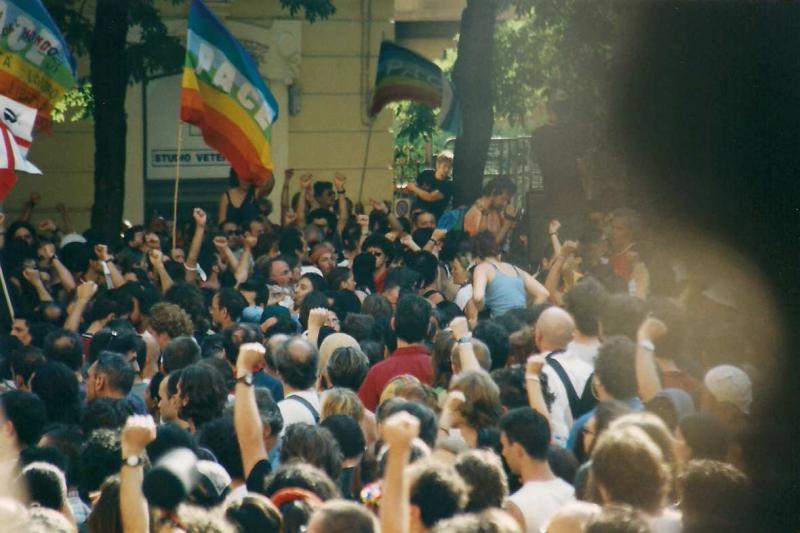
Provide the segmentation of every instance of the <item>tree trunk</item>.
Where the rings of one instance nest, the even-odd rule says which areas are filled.
[[[494,81],[493,41],[497,8],[497,0],[469,0],[462,14],[457,59],[454,68],[453,76],[462,114],[462,132],[456,141],[454,164],[454,205],[470,204],[481,192],[484,172],[493,125]]]
[[[90,224],[109,244],[116,245],[120,238],[125,191],[126,139],[127,129],[125,102],[129,72],[125,53],[128,28],[129,0],[97,0],[95,20],[95,29],[90,49],[92,91],[94,98],[94,136],[95,140],[94,175],[95,192]]]

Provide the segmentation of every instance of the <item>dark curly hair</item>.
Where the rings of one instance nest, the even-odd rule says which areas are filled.
[[[179,385],[180,398],[188,403],[179,409],[179,417],[187,421],[191,420],[197,428],[210,421],[221,416],[227,399],[228,392],[223,378],[218,371],[207,366],[196,364],[183,369]]]
[[[474,257],[482,259],[490,257],[494,257],[498,255],[500,251],[499,247],[493,234],[488,231],[481,231],[472,238],[472,253]]]

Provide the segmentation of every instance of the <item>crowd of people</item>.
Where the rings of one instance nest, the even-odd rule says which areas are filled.
[[[40,199],[33,194],[20,219],[2,228],[2,265],[13,316],[10,331],[0,339],[3,378],[0,411],[0,511],[5,531],[87,531],[92,533],[165,531],[316,532],[666,532],[747,531],[750,526],[747,456],[751,405],[761,379],[743,347],[736,304],[707,278],[701,283],[679,258],[659,254],[638,212],[620,205],[596,205],[547,226],[547,235],[531,237],[512,201],[519,194],[510,178],[492,179],[472,206],[452,209],[452,154],[445,152],[405,190],[416,198],[409,218],[396,216],[388,202],[354,203],[346,194],[347,179],[337,173],[330,182],[300,175],[298,194],[289,194],[293,171],[285,172],[279,212],[274,213],[265,192],[237,182],[222,196],[216,219],[198,207],[173,240],[169,221],[157,219],[126,229],[120,246],[102,241],[95,230],[75,234],[64,208],[62,225],[46,219],[35,227],[28,222]],[[525,249],[525,243],[546,242],[542,250]]]

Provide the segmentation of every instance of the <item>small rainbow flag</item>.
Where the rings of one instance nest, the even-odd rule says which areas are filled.
[[[40,0],[0,0],[0,94],[37,110],[36,125],[41,128],[49,127],[52,105],[76,84],[76,63],[61,33]]]
[[[277,102],[261,77],[254,61],[245,50],[201,0],[193,0],[189,16],[187,47],[182,83],[180,119],[202,129],[204,141],[228,160],[240,179],[258,186],[271,179],[273,168],[270,149],[271,137],[270,126],[278,117]]]
[[[379,54],[373,99],[369,112],[374,118],[388,103],[407,100],[415,101],[429,106],[433,108],[440,107],[440,120],[451,115],[451,107],[453,103],[453,92],[451,84],[437,65],[414,52],[385,40],[381,45]]]

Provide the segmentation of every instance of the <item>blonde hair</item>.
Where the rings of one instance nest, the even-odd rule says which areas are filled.
[[[450,391],[457,390],[464,394],[466,401],[459,406],[459,413],[473,429],[496,426],[502,414],[502,405],[498,386],[487,372],[482,370],[472,370],[462,372],[452,378],[450,386]]]
[[[339,387],[335,387],[322,393],[321,400],[321,418],[324,419],[334,415],[347,415],[361,422],[364,416],[364,408],[357,394],[349,389]]]

